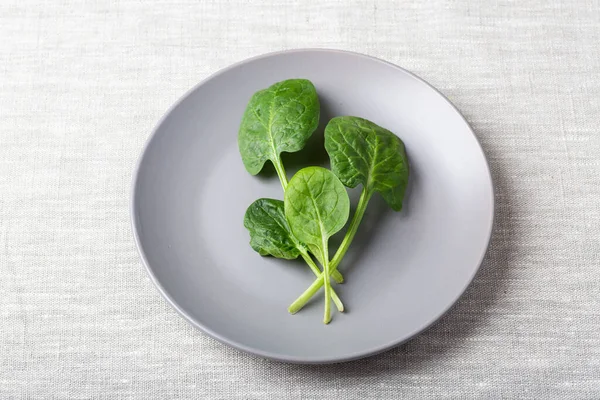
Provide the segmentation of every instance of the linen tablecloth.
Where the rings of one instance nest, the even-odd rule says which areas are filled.
[[[600,5],[597,0],[557,1],[535,0],[509,1],[322,1],[172,0],[144,1],[2,0],[0,10],[0,399],[66,398],[333,399],[453,398],[600,399]],[[430,329],[403,346],[365,360],[330,366],[293,366],[254,357],[222,345],[191,327],[168,306],[150,282],[134,247],[129,220],[129,191],[134,164],[155,123],[173,102],[203,78],[229,64],[270,51],[307,47],[326,47],[367,53],[407,68],[442,90],[469,120],[488,156],[496,186],[497,214],[493,240],[479,275],[455,307]]]

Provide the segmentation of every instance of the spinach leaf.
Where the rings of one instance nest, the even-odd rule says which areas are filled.
[[[325,130],[325,147],[330,157],[332,170],[345,185],[352,188],[361,183],[368,193],[379,192],[383,194],[386,201],[394,210],[401,210],[404,191],[408,181],[409,170],[403,143],[396,135],[368,120],[356,117],[345,116],[333,118],[328,124]]]
[[[325,301],[324,322],[328,323],[331,319],[330,312],[330,298],[331,286],[329,277],[331,273],[329,259],[328,241],[331,236],[343,228],[347,221],[349,214],[349,199],[345,188],[338,178],[329,170],[319,167],[307,167],[296,173],[289,183],[285,192],[284,201],[285,214],[293,234],[302,242],[307,244],[312,253],[322,262],[324,270],[321,278],[325,287]]]
[[[250,100],[243,116],[238,136],[238,145],[245,168],[250,174],[255,175],[261,171],[266,161],[271,159],[281,179],[285,174],[280,159],[280,153],[285,152],[295,152],[302,149],[318,125],[320,110],[319,102],[315,87],[309,80],[301,79],[291,79],[276,83],[268,88],[255,93]]]
[[[319,248],[324,260],[329,258],[327,254],[322,253],[326,248],[328,239],[334,234],[343,228],[348,219],[349,211],[349,199],[346,190],[337,177],[329,170],[319,167],[308,167],[299,171],[290,181],[285,194],[285,214],[292,230],[296,237],[314,248]]]
[[[332,169],[344,184],[350,187],[354,187],[361,183],[363,188],[356,210],[345,236],[331,262],[333,271],[335,270],[348,249],[355,235],[366,210],[369,201],[374,192],[380,192],[390,207],[396,211],[401,210],[409,175],[409,167],[403,142],[391,132],[370,121],[357,117],[346,116],[333,118],[325,128],[325,146],[330,157]]]
[[[249,206],[244,217],[244,225],[250,234],[250,246],[261,255],[271,255],[278,258],[287,259],[295,259],[301,254],[301,250],[306,251],[305,247],[298,241],[292,233],[289,226],[284,213],[284,206],[283,201],[263,198],[256,201]]]

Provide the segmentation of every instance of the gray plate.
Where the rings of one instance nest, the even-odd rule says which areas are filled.
[[[132,200],[133,233],[143,261],[161,294],[192,324],[222,342],[257,355],[290,362],[321,363],[345,361],[380,352],[409,339],[437,320],[463,293],[481,264],[491,235],[494,203],[493,188],[486,159],[469,125],[449,101],[427,83],[399,67],[364,55],[330,50],[299,50],[264,55],[229,67],[208,78],[183,97],[158,124],[143,153],[135,176]],[[340,269],[348,282],[335,287],[347,308],[347,314],[334,313],[330,325],[322,324],[323,295],[318,296],[294,317],[285,308],[312,283],[314,276],[302,263],[261,257],[249,247],[249,236],[242,223],[246,207],[259,197],[283,198],[278,179],[271,168],[256,178],[244,170],[237,146],[237,131],[245,106],[253,93],[283,79],[308,78],[315,84],[322,104],[321,126],[304,151],[283,158],[290,175],[303,166],[328,163],[322,144],[323,127],[332,116],[354,115],[366,118],[396,133],[405,142],[412,169],[405,209],[398,214],[388,209],[377,194],[372,200],[358,234]],[[340,241],[339,235],[332,239],[332,248]],[[350,193],[356,205],[356,190]]]

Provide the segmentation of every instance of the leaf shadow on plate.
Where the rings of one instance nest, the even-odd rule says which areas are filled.
[[[382,232],[380,228],[383,221],[389,218],[396,216],[397,213],[390,208],[378,192],[370,200],[366,211],[356,234],[348,251],[339,266],[340,272],[344,275],[351,276],[355,267],[363,262],[365,251],[372,243],[376,243]],[[344,228],[330,239],[331,257],[341,243],[348,228],[350,220],[354,214],[362,186],[350,190],[351,204],[350,216],[348,222]],[[410,192],[416,178],[413,173],[410,178],[406,191],[407,195],[401,213],[404,215],[408,214],[410,207]]]
[[[353,378],[369,377],[402,379],[397,372],[428,373],[433,363],[456,361],[456,357],[462,357],[460,349],[467,340],[485,328],[494,314],[493,310],[507,292],[507,276],[518,255],[515,248],[522,238],[511,223],[514,213],[512,205],[516,202],[508,175],[508,166],[503,162],[500,150],[491,148],[491,144],[483,147],[490,163],[495,189],[495,224],[489,248],[476,277],[455,305],[443,316],[423,332],[405,343],[382,353],[358,360],[329,365],[309,365],[283,364],[273,361],[268,362],[282,364],[285,373],[296,376],[301,375],[304,380],[326,382],[345,382],[350,385]]]
[[[339,269],[345,279],[352,276],[354,268],[362,263],[365,251],[371,244],[377,242],[379,236],[382,230],[377,228],[382,221],[390,216],[394,212],[385,202],[381,196],[377,195],[370,200],[368,210],[365,214],[350,248],[340,264]],[[330,259],[334,254],[341,243],[349,225],[350,220],[354,214],[360,192],[359,190],[350,189],[351,203],[350,216],[347,223],[342,230],[330,238]],[[304,308],[309,309],[314,306],[323,307],[321,296],[316,295],[311,298]],[[302,268],[305,264],[301,257],[290,261],[297,264],[298,268]],[[347,313],[351,311],[351,306],[346,301],[345,308]],[[404,206],[402,212],[407,212],[408,207]],[[410,193],[410,181],[406,193]]]

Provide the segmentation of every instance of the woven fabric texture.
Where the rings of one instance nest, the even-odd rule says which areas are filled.
[[[2,0],[0,10],[0,399],[90,398],[290,399],[436,399],[443,398],[600,399],[600,3],[596,0],[552,1],[541,0],[456,2],[448,0],[418,1],[323,0],[319,1],[175,0],[40,1]],[[482,269],[462,299],[435,326],[403,346],[365,360],[330,366],[289,365],[256,358],[225,346],[193,329],[169,307],[149,280],[134,247],[129,221],[129,189],[134,165],[153,126],[173,102],[201,79],[234,62],[270,51],[305,47],[321,47],[351,50],[379,57],[415,72],[446,94],[472,125],[490,161],[496,188],[497,212],[493,240]]]

